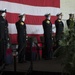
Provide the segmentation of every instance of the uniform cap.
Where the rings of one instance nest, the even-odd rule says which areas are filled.
[[[75,15],[71,13],[70,12],[69,16]]]
[[[63,15],[64,14],[60,13],[56,15],[57,17],[61,15],[62,17]]]
[[[6,9],[2,10],[0,10],[0,13],[2,13],[6,12]]]
[[[23,17],[25,14],[24,13],[20,13],[19,16],[19,17]]]
[[[45,17],[47,17],[51,15],[50,12],[49,14],[45,14]]]

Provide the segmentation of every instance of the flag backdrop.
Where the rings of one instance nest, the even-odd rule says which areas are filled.
[[[12,43],[17,43],[17,32],[16,28],[15,23],[18,19],[19,12],[20,13],[25,13],[26,15],[26,20],[25,21],[27,30],[27,34],[30,36],[32,36],[32,35],[37,37],[39,42],[39,36],[43,35],[43,31],[42,22],[45,18],[44,15],[48,13],[51,13],[51,21],[53,25],[52,24],[53,30],[54,34],[55,33],[55,29],[54,22],[56,19],[56,14],[60,12],[60,0],[0,0],[0,9],[2,9],[6,8],[7,10],[7,17],[6,17],[8,21],[9,25],[8,27],[9,29],[10,38]]]

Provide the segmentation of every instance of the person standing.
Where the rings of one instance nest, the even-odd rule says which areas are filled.
[[[57,20],[55,21],[56,33],[56,37],[55,35],[56,41],[56,47],[57,49],[60,45],[59,44],[59,42],[62,38],[64,29],[64,25],[62,21],[62,13],[58,14],[57,15]]]
[[[19,19],[16,23],[17,34],[18,46],[18,62],[21,63],[26,62],[26,55],[25,57],[26,53],[25,55],[26,47],[26,25],[24,21],[25,21],[25,14],[20,14],[19,17]]]
[[[50,14],[46,14],[45,16],[45,20],[42,22],[44,33],[44,39],[45,51],[44,49],[45,53],[44,51],[45,55],[45,59],[49,59],[52,58],[52,24],[50,20],[51,16]]]
[[[9,40],[8,29],[8,23],[6,19],[6,10],[0,10],[0,64],[6,63],[5,62],[5,56],[7,48],[8,40]]]
[[[70,29],[74,27],[75,25],[74,18],[74,14],[69,14],[69,18],[70,19],[66,20],[68,28]],[[72,27],[72,25],[73,25],[73,26]]]

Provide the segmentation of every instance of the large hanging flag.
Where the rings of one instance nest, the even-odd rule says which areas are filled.
[[[56,14],[60,12],[60,0],[0,0],[0,9],[2,9],[6,8],[7,10],[7,19],[9,23],[9,27],[8,25],[9,30],[10,38],[12,42],[12,43],[16,43],[17,41],[17,37],[16,39],[17,35],[17,31],[16,28],[15,23],[18,19],[19,12],[20,13],[25,13],[26,14],[26,18],[25,23],[26,21],[27,34],[30,35],[37,36],[35,37],[39,38],[39,36],[43,35],[43,31],[42,22],[45,18],[44,15],[48,13],[51,13],[51,21],[53,25],[52,24],[53,28],[53,32],[55,33],[55,29],[54,22],[56,19]]]

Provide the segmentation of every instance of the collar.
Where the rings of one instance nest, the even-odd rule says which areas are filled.
[[[57,20],[60,22],[63,20],[59,19]]]

